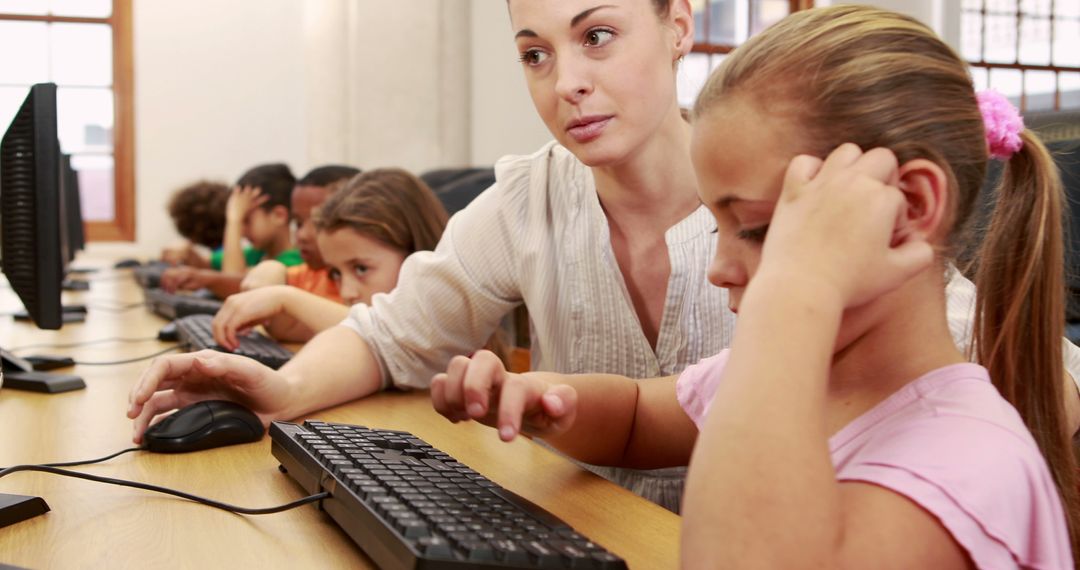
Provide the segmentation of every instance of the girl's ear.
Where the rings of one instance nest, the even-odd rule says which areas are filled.
[[[692,8],[689,0],[674,0],[671,4],[668,19],[674,33],[674,55],[676,60],[688,54],[693,46],[695,32]]]
[[[898,173],[898,186],[904,194],[907,202],[907,208],[894,230],[894,242],[898,243],[910,236],[916,235],[932,243],[945,237],[943,233],[949,229],[944,226],[948,219],[948,179],[943,169],[934,162],[924,159],[914,159],[900,166]]]

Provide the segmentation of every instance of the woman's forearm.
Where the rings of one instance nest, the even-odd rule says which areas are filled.
[[[291,385],[293,394],[292,403],[282,414],[282,419],[293,419],[300,418],[312,412],[351,401],[379,391],[382,385],[382,374],[377,358],[368,345],[357,333],[345,327],[333,327],[316,336],[299,351],[280,371]],[[326,366],[331,361],[334,366]]]

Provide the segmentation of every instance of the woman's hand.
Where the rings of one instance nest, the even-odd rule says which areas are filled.
[[[239,345],[238,335],[244,334],[254,326],[266,323],[269,319],[286,311],[285,303],[288,295],[294,290],[286,285],[277,285],[257,289],[229,296],[213,320],[213,334],[216,342],[229,350],[235,350]]]
[[[204,400],[221,399],[235,401],[249,408],[259,416],[266,427],[272,419],[280,418],[290,400],[290,385],[283,375],[247,357],[226,354],[211,350],[204,350],[199,352],[159,357],[154,360],[130,392],[127,416],[134,420],[133,441],[141,444],[143,434],[153,419],[159,415]]]
[[[497,356],[489,351],[482,350],[470,357],[458,356],[451,360],[446,373],[434,375],[431,386],[431,396],[434,408],[453,422],[475,420],[498,429],[502,441],[510,441],[519,433],[542,437],[560,434],[573,425],[576,415],[577,393],[571,386],[561,384],[553,385],[528,374],[509,374]]]
[[[848,143],[835,149],[825,161],[809,156],[797,156],[790,164],[763,248],[761,266],[756,277],[781,274],[778,279],[803,281],[816,280],[837,293],[845,308],[860,305],[897,287],[933,262],[933,250],[923,235],[909,230],[906,224],[907,201],[899,186],[897,158],[890,150],[879,148],[864,153],[856,145]]]

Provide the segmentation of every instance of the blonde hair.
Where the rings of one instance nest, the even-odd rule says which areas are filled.
[[[741,94],[770,113],[790,117],[805,134],[803,152],[822,157],[844,142],[854,142],[864,149],[883,147],[893,150],[901,164],[917,158],[928,159],[942,168],[947,176],[951,231],[947,239],[952,252],[957,251],[986,175],[988,155],[984,126],[966,64],[926,26],[907,16],[863,6],[841,5],[795,13],[734,51],[708,81],[695,105],[695,117]],[[1079,557],[1077,467],[1065,421],[1063,360],[1064,306],[1062,207],[1063,189],[1051,157],[1033,132],[1023,132],[1024,147],[1008,161],[987,232],[977,258],[976,286],[978,291],[973,338],[968,354],[988,369],[998,391],[1019,411],[1048,463],[1067,511],[1074,555]]]

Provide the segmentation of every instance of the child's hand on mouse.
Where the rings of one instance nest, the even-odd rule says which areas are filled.
[[[761,265],[755,278],[771,275],[785,282],[815,280],[838,294],[844,307],[857,306],[894,289],[932,262],[934,251],[923,235],[903,231],[903,223],[908,204],[899,187],[897,158],[890,150],[879,148],[864,153],[858,146],[849,143],[836,148],[825,161],[809,156],[797,156],[790,164],[763,248]]]
[[[520,433],[542,437],[556,435],[565,431],[572,425],[576,416],[577,392],[569,385],[552,385],[530,374],[516,374],[508,372],[495,353],[483,349],[470,357],[458,356],[451,360],[446,373],[434,375],[431,386],[431,396],[434,408],[453,422],[475,420],[498,429],[502,441],[510,441]]]

